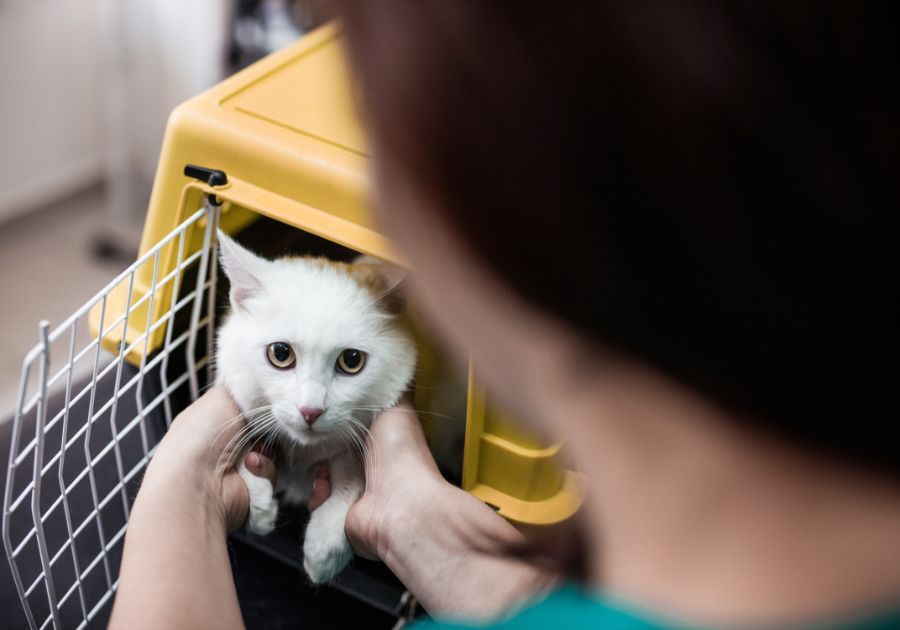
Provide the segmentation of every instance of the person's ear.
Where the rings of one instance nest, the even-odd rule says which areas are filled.
[[[246,301],[258,295],[262,290],[261,276],[268,261],[258,256],[241,246],[219,229],[217,234],[221,264],[230,284],[230,301],[233,308],[246,308]]]

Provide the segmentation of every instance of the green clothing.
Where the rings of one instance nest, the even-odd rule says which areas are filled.
[[[540,601],[527,605],[518,612],[501,621],[485,624],[475,624],[434,621],[428,621],[414,626],[415,630],[470,630],[478,628],[495,628],[505,630],[581,630],[586,628],[604,630],[684,630],[698,627],[697,625],[641,610],[636,606],[621,603],[601,594],[589,593],[574,585],[569,585],[554,591]],[[823,630],[877,630],[900,629],[900,613],[896,608],[890,613],[843,621],[839,623],[826,623],[798,626]]]

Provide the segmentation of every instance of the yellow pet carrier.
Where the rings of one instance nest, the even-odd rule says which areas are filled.
[[[131,502],[146,465],[168,423],[210,382],[212,342],[222,300],[217,298],[216,226],[254,243],[255,248],[276,256],[290,250],[348,257],[359,252],[403,264],[372,223],[367,209],[368,165],[364,137],[355,118],[336,28],[324,27],[175,109],[169,121],[137,261],[58,327],[41,324],[39,342],[24,361],[5,487],[2,540],[30,627],[79,627],[104,623],[116,585],[121,548]],[[548,525],[571,517],[579,502],[575,475],[555,462],[559,445],[547,445],[522,432],[488,405],[470,373],[459,376],[424,339],[415,397],[433,450],[461,486],[522,527]],[[297,559],[298,539],[252,541],[272,554]],[[342,578],[335,585],[366,594],[367,577]]]

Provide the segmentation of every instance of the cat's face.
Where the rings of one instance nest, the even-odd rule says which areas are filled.
[[[314,444],[326,440],[346,439],[356,420],[368,425],[373,410],[389,407],[396,402],[412,378],[416,359],[414,343],[391,310],[392,269],[380,264],[341,265],[320,259],[292,258],[269,261],[258,257],[219,233],[222,264],[231,283],[232,312],[219,329],[217,348],[217,380],[228,388],[243,412],[265,407],[253,416],[260,429],[277,427],[280,433],[302,444]]]

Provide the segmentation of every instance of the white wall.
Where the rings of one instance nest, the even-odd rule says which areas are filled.
[[[56,200],[101,178],[103,170],[103,48],[97,0],[0,0],[0,221]]]
[[[229,0],[100,0],[105,48],[104,84],[106,112],[106,144],[108,197],[107,230],[120,243],[137,247],[169,113],[179,104],[213,85],[224,76]]]

